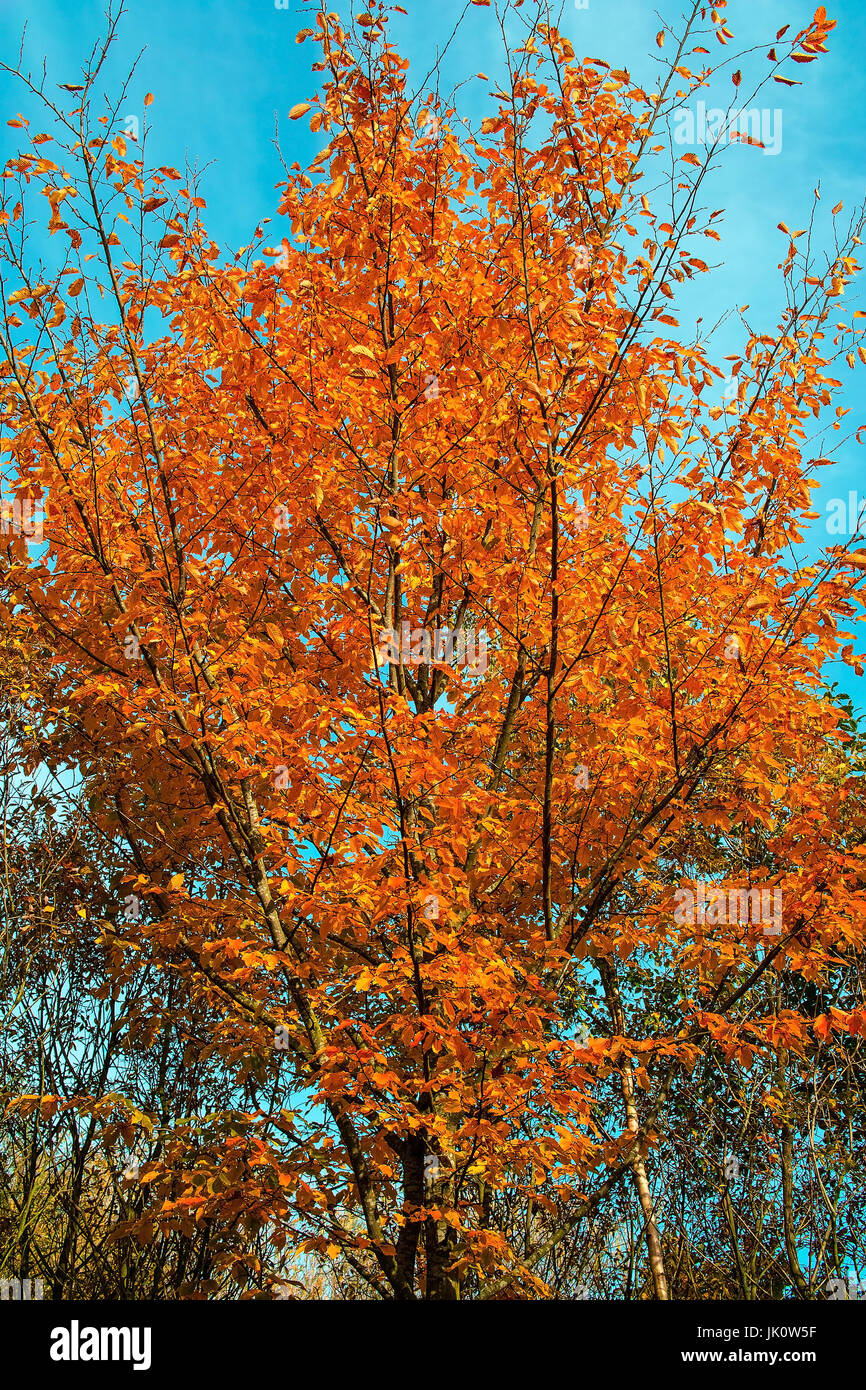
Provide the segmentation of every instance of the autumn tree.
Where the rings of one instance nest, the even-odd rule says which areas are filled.
[[[142,1105],[88,1081],[87,1094],[9,1093],[9,1116],[95,1114],[97,1146],[132,1124],[148,1139],[136,1207],[112,1227],[122,1245],[210,1238],[208,1258],[170,1285],[196,1294],[273,1290],[277,1263],[334,1271],[331,1294],[396,1299],[739,1295],[738,1267],[754,1297],[780,1297],[784,1280],[735,1234],[725,1272],[682,1259],[725,1166],[693,1175],[689,1213],[670,1197],[717,1068],[775,1077],[775,1099],[736,1084],[725,1099],[748,1131],[762,1105],[760,1162],[780,1178],[771,1216],[798,1296],[816,1296],[848,1251],[826,1239],[801,1268],[802,1152],[793,1153],[792,1076],[829,1050],[841,1075],[866,1019],[857,983],[862,957],[862,811],[843,710],[827,696],[823,665],[846,648],[866,555],[838,544],[809,560],[800,551],[823,456],[813,456],[809,423],[832,408],[839,361],[866,353],[839,297],[856,272],[862,217],[835,211],[833,245],[783,227],[779,323],[743,327],[740,354],[727,372],[677,318],[677,300],[710,271],[723,219],[702,204],[713,148],[682,153],[669,142],[672,119],[706,86],[732,38],[722,2],[659,34],[657,91],[599,59],[579,60],[542,5],[516,3],[489,114],[474,130],[429,76],[415,89],[377,2],[347,31],[324,10],[299,37],[315,46],[319,91],[291,109],[323,142],[309,169],[290,163],[275,212],[233,257],[210,240],[196,183],[148,161],[148,140],[116,134],[117,105],[101,108],[96,90],[117,18],[70,93],[19,72],[29,110],[2,185],[3,445],[12,500],[0,572],[5,610],[41,675],[26,694],[33,739],[24,770],[73,779],[102,880],[76,882],[83,951],[99,952],[102,1000],[135,999],[128,1052],[146,1069],[165,1046],[173,1099],[154,1081]],[[778,34],[753,83],[797,83],[834,28],[821,7],[807,27]],[[181,1086],[191,1058],[216,1070],[217,1109]],[[49,237],[41,262],[28,249],[45,213]],[[40,538],[26,534],[25,509],[39,509]]]

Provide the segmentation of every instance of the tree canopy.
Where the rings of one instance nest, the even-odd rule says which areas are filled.
[[[74,90],[60,94],[19,73],[45,111],[44,129],[20,115],[21,152],[5,165],[1,210],[3,483],[18,508],[0,552],[5,746],[3,1261],[68,1296],[450,1299],[585,1297],[814,1298],[858,1275],[866,1254],[863,1161],[863,741],[847,705],[825,683],[828,660],[852,663],[866,553],[841,542],[808,559],[802,546],[821,467],[809,441],[865,347],[841,296],[857,272],[863,214],[834,214],[835,244],[783,227],[777,324],[743,325],[738,357],[722,366],[678,310],[720,253],[722,215],[705,207],[715,147],[679,152],[669,130],[733,38],[721,3],[659,33],[659,90],[596,58],[580,60],[539,4],[512,7],[524,37],[505,47],[505,75],[477,129],[394,49],[385,5],[372,4],[349,29],[323,10],[299,37],[315,49],[319,89],[290,112],[322,137],[311,167],[288,164],[275,209],[233,258],[212,241],[195,181],[147,161],[147,132],[122,136],[98,89],[117,16]],[[823,10],[749,63],[761,83],[798,81],[834,28]]]

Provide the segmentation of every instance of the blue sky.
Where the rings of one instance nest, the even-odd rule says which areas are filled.
[[[287,109],[315,91],[314,45],[296,45],[295,36],[315,8],[290,0],[283,10],[272,0],[128,0],[106,87],[113,92],[143,49],[124,114],[142,116],[144,92],[154,92],[148,150],[153,162],[204,169],[200,190],[207,201],[207,228],[226,248],[245,244],[259,219],[274,213],[281,170],[272,142],[277,117],[286,159],[306,162],[318,147],[305,122],[287,122]],[[710,324],[734,304],[749,304],[748,320],[762,332],[773,329],[783,300],[778,265],[786,242],[776,225],[807,226],[816,182],[822,184],[818,228],[827,233],[830,208],[842,199],[849,214],[864,196],[866,125],[861,116],[866,87],[866,2],[841,0],[826,9],[837,22],[826,57],[797,71],[803,87],[775,86],[754,104],[781,111],[781,147],[775,156],[737,143],[725,148],[711,189],[712,206],[726,208],[719,269],[701,282],[699,311]],[[489,84],[473,79],[480,69],[494,79],[502,56],[495,11],[454,0],[404,0],[407,16],[393,16],[392,32],[419,78],[449,41],[462,14],[465,20],[443,58],[443,92],[462,82],[459,109],[475,118],[487,109]],[[26,21],[25,66],[37,69],[46,56],[50,83],[75,82],[88,49],[104,28],[102,0],[0,0],[0,55],[12,62]],[[654,6],[633,0],[590,0],[585,10],[566,0],[560,23],[578,52],[629,68],[635,79],[653,89],[657,63],[655,36],[663,20],[675,25],[686,4],[661,0]],[[782,24],[803,28],[816,6],[799,0],[729,0],[730,52],[756,45],[754,57],[743,65],[745,93],[750,73],[763,70],[766,47]],[[819,507],[854,490],[866,498],[866,451],[852,440],[838,449],[836,467],[823,470]],[[847,434],[866,422],[866,367],[846,378]],[[837,665],[827,672],[852,694],[856,705],[866,707],[866,680]],[[30,107],[13,82],[0,73],[0,102],[7,118]],[[734,319],[714,341],[716,361],[739,346],[744,331]],[[828,453],[841,435],[812,440],[812,453]],[[3,157],[13,151],[15,132],[0,124]],[[726,106],[733,90],[726,75],[715,104]],[[814,527],[814,545],[831,544],[822,521]],[[866,291],[854,289],[848,308],[866,307]],[[332,0],[332,9],[348,14],[341,0]],[[727,52],[714,44],[714,62]]]

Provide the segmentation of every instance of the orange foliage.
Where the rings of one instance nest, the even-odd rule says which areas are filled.
[[[672,1077],[710,1043],[740,1058],[809,1046],[813,1021],[794,1010],[762,1013],[762,984],[781,968],[814,979],[863,940],[857,854],[845,849],[843,742],[820,672],[845,644],[859,573],[840,547],[805,565],[792,560],[823,459],[808,456],[808,422],[833,401],[835,362],[863,329],[835,326],[839,294],[857,270],[854,246],[842,245],[825,275],[808,280],[797,234],[785,234],[783,272],[791,303],[774,333],[747,332],[732,372],[736,398],[719,398],[723,370],[677,324],[678,288],[704,274],[717,218],[698,211],[706,159],[676,159],[673,200],[639,192],[666,103],[701,80],[681,64],[654,96],[599,60],[578,61],[565,38],[541,24],[509,58],[509,85],[474,135],[434,96],[411,102],[406,65],[387,40],[385,11],[372,5],[357,40],[321,14],[308,36],[321,48],[322,93],[292,108],[328,141],[308,171],[292,166],[275,226],[226,264],[204,228],[201,200],[169,169],[149,170],[134,142],[89,128],[89,88],[70,119],[81,133],[65,156],[43,141],[11,163],[6,183],[46,195],[62,273],[6,297],[7,351],[0,384],[16,476],[45,504],[44,551],[9,538],[3,577],[7,603],[51,656],[42,757],[87,776],[95,824],[128,846],[129,875],[116,893],[138,895],[142,917],[104,922],[114,979],[131,979],[144,955],[179,977],[217,1020],[207,1045],[245,1078],[279,1074],[280,1104],[254,1106],[207,1151],[179,1126],[145,1175],[152,1200],[139,1238],[213,1218],[271,1225],[276,1244],[355,1258],[386,1297],[545,1292],[533,1273],[540,1252],[646,1153]],[[634,1010],[622,1036],[600,1017],[579,1036],[574,1001],[600,961],[620,969],[641,957],[672,977],[679,1020],[656,1030]],[[675,890],[719,873],[706,845],[760,841],[766,851],[726,886],[781,891],[783,926],[677,920]],[[603,1134],[595,1121],[597,1088],[635,1064],[642,1128]],[[533,1199],[536,1243],[520,1252],[489,1219],[490,1195],[510,1191]],[[820,15],[784,52],[815,54],[832,26]],[[4,202],[7,260],[23,213]],[[819,1028],[855,1031],[860,1022],[838,1011]]]

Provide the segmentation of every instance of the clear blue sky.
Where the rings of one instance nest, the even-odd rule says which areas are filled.
[[[128,0],[111,70],[117,83],[143,49],[125,113],[143,117],[143,94],[151,90],[149,154],[156,164],[208,166],[201,184],[209,232],[226,248],[245,244],[259,219],[274,212],[281,169],[272,145],[275,117],[279,118],[285,158],[306,161],[318,148],[304,121],[288,123],[288,108],[315,91],[314,45],[296,45],[295,36],[315,8],[290,0],[288,9],[278,9],[273,0]],[[763,332],[774,328],[783,299],[777,266],[785,243],[776,223],[806,226],[816,182],[820,179],[824,214],[841,199],[852,212],[865,194],[866,128],[862,115],[866,86],[866,0],[839,0],[826,6],[837,23],[824,58],[799,70],[804,86],[791,89],[776,85],[758,103],[782,111],[782,142],[777,156],[737,144],[726,149],[712,187],[712,206],[726,208],[720,270],[701,281],[699,311],[711,323],[733,304],[749,304],[749,320]],[[494,78],[501,48],[494,11],[453,0],[402,0],[409,14],[393,17],[392,33],[420,79],[465,12],[464,24],[443,61],[443,91],[482,70]],[[91,43],[103,29],[102,0],[0,0],[0,55],[13,62],[26,20],[25,63],[36,69],[47,56],[50,82],[74,82]],[[578,51],[627,68],[652,89],[659,17],[675,25],[684,6],[681,0],[590,0],[587,10],[565,0],[561,24]],[[736,50],[756,44],[755,71],[762,67],[765,48],[782,24],[803,28],[817,7],[801,0],[730,0],[728,13]],[[819,506],[854,489],[866,500],[866,450],[852,441],[838,450],[838,465],[823,472]],[[866,424],[866,370],[846,378],[847,425]],[[462,90],[459,107],[474,118],[484,110],[490,84],[470,79]],[[0,103],[7,117],[30,109],[10,80],[0,75]],[[827,671],[866,708],[866,682],[839,665]],[[734,321],[716,341],[717,361],[740,345],[743,330]],[[827,453],[840,436],[830,434],[811,443],[814,454]],[[0,124],[3,157],[12,152],[15,132]],[[821,522],[814,525],[815,546],[835,542]],[[866,307],[866,281],[848,306]],[[341,0],[331,0],[334,11],[348,13]],[[727,105],[730,84],[719,88]]]

